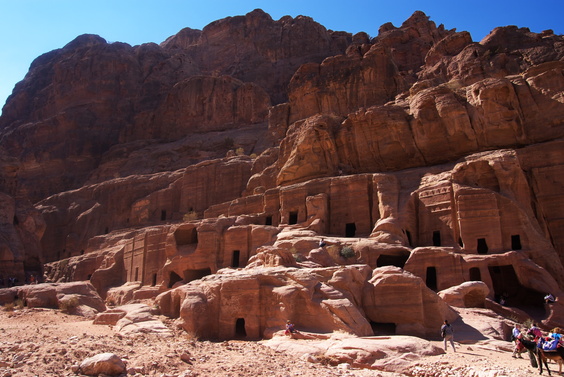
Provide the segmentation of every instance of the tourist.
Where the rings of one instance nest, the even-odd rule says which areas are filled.
[[[297,332],[295,329],[294,324],[289,320],[287,320],[286,325],[285,335],[289,335],[291,336],[292,334]]]
[[[555,301],[555,297],[550,293],[549,293],[544,297],[545,303],[550,304],[554,303]]]
[[[512,356],[514,358],[519,357],[517,358],[522,358],[521,353],[524,349],[523,345],[520,341],[521,335],[522,337],[521,332],[520,325],[516,323],[512,331],[512,340],[515,344]]]
[[[319,247],[322,248],[326,246],[326,243],[323,238],[322,238],[319,243]]]
[[[534,338],[535,342],[539,340],[538,339],[542,337],[542,331],[537,326],[534,322],[527,332],[528,335],[533,335],[535,339]]]
[[[444,343],[444,347],[445,353],[447,350],[447,343],[449,340],[452,347],[454,352],[456,352],[455,346],[454,343],[454,332],[453,327],[449,324],[448,320],[445,320],[443,325],[441,327],[441,336],[443,339]]]

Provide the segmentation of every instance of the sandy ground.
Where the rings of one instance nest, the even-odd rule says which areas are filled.
[[[503,376],[520,377],[536,375],[538,371],[532,368],[526,354],[524,359],[513,359],[510,353],[488,343],[470,344],[459,344],[456,354],[449,349],[448,353],[420,359],[401,374],[367,369],[354,369],[344,365],[333,366],[308,362],[301,358],[274,351],[258,342],[240,341],[208,342],[190,339],[185,332],[176,329],[171,320],[164,321],[176,333],[173,338],[147,334],[126,337],[115,333],[111,326],[95,325],[81,317],[66,315],[57,310],[45,309],[23,309],[10,312],[0,310],[0,377],[33,376],[77,376],[70,368],[86,358],[105,352],[111,352],[126,360],[131,375],[138,376],[182,377],[195,376],[278,376],[282,377],[301,376],[422,376],[499,377]],[[553,371],[558,371],[556,364],[549,364]],[[433,342],[439,346],[442,342]]]

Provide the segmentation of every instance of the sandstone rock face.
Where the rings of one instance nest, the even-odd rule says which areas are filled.
[[[27,200],[17,199],[5,193],[0,192],[0,287],[8,286],[9,279],[17,279],[18,284],[27,283],[33,274],[33,279],[42,279],[43,271],[43,260],[40,243],[41,238],[44,234],[46,225],[40,213]]]
[[[366,288],[364,307],[368,318],[374,323],[395,324],[397,333],[415,335],[430,338],[437,338],[437,329],[445,319],[453,321],[457,318],[457,314],[434,292],[428,288],[420,278],[402,271],[396,267],[385,267],[375,270]]]
[[[388,323],[397,323],[396,331],[401,334],[428,335],[435,334],[443,318],[455,319],[456,315],[436,294],[427,288],[419,278],[396,270],[393,281],[378,278],[383,272],[376,270],[371,280],[368,267],[360,265],[311,269],[280,269],[248,268],[243,271],[221,271],[217,274],[161,294],[157,300],[163,314],[174,316],[180,315],[182,326],[187,332],[208,338],[231,338],[235,337],[250,338],[271,337],[273,333],[284,327],[285,319],[290,319],[301,331],[326,332],[330,329],[338,329],[361,336],[371,335],[374,331],[369,324]],[[397,278],[405,280],[405,284],[400,284]]]
[[[183,328],[188,332],[208,338],[230,338],[239,337],[253,339],[272,336],[274,332],[284,327],[287,319],[292,320],[299,329],[326,332],[332,329],[339,329],[356,334],[368,335],[372,333],[369,323],[364,319],[355,299],[364,283],[368,271],[366,267],[358,266],[346,269],[334,268],[314,270],[260,269],[250,269],[238,272],[225,272],[204,278],[198,283],[194,282],[162,294],[156,299],[161,309],[168,316],[179,312]],[[338,282],[342,279],[348,279],[348,284],[332,284],[333,279]]]
[[[2,304],[12,303],[15,298],[21,299],[28,307],[32,308],[36,307],[49,308],[61,308],[72,314],[76,314],[86,312],[81,306],[90,307],[93,311],[90,313],[96,313],[105,310],[105,306],[103,301],[91,284],[87,282],[72,282],[68,283],[47,283],[0,289],[0,299]]]
[[[290,318],[305,330],[324,332],[342,330],[361,335],[401,333],[435,338],[440,322],[456,316],[445,300],[457,307],[485,306],[504,316],[533,317],[544,326],[564,326],[560,311],[564,284],[563,188],[564,184],[564,38],[549,31],[540,34],[510,26],[496,29],[480,42],[473,42],[469,33],[445,29],[417,11],[399,27],[383,24],[377,37],[329,31],[306,16],[274,20],[258,9],[248,14],[217,21],[200,30],[185,29],[158,45],[109,44],[98,36],[82,35],[66,46],[37,58],[25,79],[16,86],[0,117],[0,274],[14,273],[22,283],[30,273],[43,273],[52,282],[90,281],[102,298],[114,305],[156,299],[164,314],[180,320],[185,330],[209,338],[270,337]],[[558,298],[556,305],[544,306],[542,297],[549,292]],[[4,297],[13,297],[19,288],[9,288]]]
[[[222,145],[221,140],[234,137],[228,131],[263,123],[263,129],[254,135],[254,143],[241,140],[250,150],[266,132],[265,122],[270,104],[282,102],[287,98],[286,86],[297,68],[305,62],[319,62],[327,56],[343,53],[352,40],[350,34],[328,31],[308,17],[286,17],[276,22],[259,9],[244,16],[228,18],[208,25],[202,32],[185,30],[170,38],[160,46],[148,44],[133,47],[122,43],[109,44],[97,35],[82,35],[62,48],[43,55],[35,60],[26,79],[18,84],[4,109],[0,124],[0,139],[8,154],[17,157],[22,163],[18,179],[20,192],[37,201],[55,193],[80,187],[100,164],[111,148],[127,142],[129,154],[144,147],[135,141],[157,139],[161,142],[171,142],[205,131],[226,131],[212,148],[217,150],[213,157],[221,157],[231,146]],[[209,153],[198,154],[194,151],[206,147],[196,141],[177,151],[183,158],[191,154],[196,161],[209,159]],[[162,158],[160,166],[151,165],[151,172],[168,170],[175,162]],[[32,153],[46,143],[53,146],[43,153]],[[114,170],[114,174],[127,175],[127,171]],[[42,171],[41,182],[36,176],[38,169]]]

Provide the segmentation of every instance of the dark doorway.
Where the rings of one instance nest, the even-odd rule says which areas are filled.
[[[487,266],[492,280],[494,292],[494,296],[498,302],[503,295],[507,306],[516,306],[534,316],[539,315],[544,315],[544,302],[543,300],[544,294],[529,288],[522,286],[512,265],[505,265],[501,266]],[[531,314],[530,310],[534,311]]]
[[[173,271],[171,271],[169,277],[169,281],[168,288],[172,288],[176,282],[182,281],[182,279],[178,274]]]
[[[272,225],[272,216],[267,216],[265,220],[265,225]]]
[[[245,326],[245,322],[244,318],[239,318],[236,320],[235,329],[235,334],[236,338],[244,338],[247,336]]]
[[[161,213],[161,221],[165,221],[167,216],[166,210],[162,210]]]
[[[150,285],[155,286],[156,286],[157,278],[157,274],[155,274],[157,273],[153,274],[152,279],[152,284]]]
[[[239,266],[240,250],[234,250],[233,253],[232,258],[232,262],[231,266],[234,268],[238,268]]]
[[[139,269],[140,268],[136,267],[135,272],[135,276],[134,281],[138,281],[139,273]]]
[[[391,335],[396,335],[396,324],[394,323],[383,323],[375,322],[371,321],[370,323],[373,333],[376,336]]]
[[[440,231],[434,231],[433,234],[432,243],[433,241],[433,246],[441,246],[441,236]]]
[[[407,237],[409,246],[412,247],[413,247],[412,238],[411,239],[411,234],[407,229],[405,232]]]
[[[477,253],[480,254],[487,254],[488,250],[488,248],[487,243],[485,238],[479,238],[477,241]]]
[[[17,216],[15,215],[14,214],[13,221],[13,225],[17,225],[19,224],[19,220]]]
[[[520,239],[520,235],[512,235],[511,238],[511,249],[514,250],[521,250],[522,248],[522,247]]]
[[[437,281],[436,268],[431,266],[432,267],[427,267],[426,274],[426,284],[429,289],[436,291],[437,289]]]
[[[471,269],[470,267],[469,273],[470,281],[481,281],[481,273],[480,268],[476,267],[472,267]]]
[[[377,262],[377,267],[390,266],[394,266],[402,268],[404,267],[409,255],[388,255],[382,254],[378,257]]]
[[[296,224],[297,224],[298,220],[298,212],[290,212],[289,215],[289,225]]]
[[[459,246],[462,248],[464,247],[463,242],[461,238],[462,237],[459,237],[458,242]]]
[[[345,233],[345,237],[355,237],[356,231],[356,227],[355,223],[348,223],[346,224]]]

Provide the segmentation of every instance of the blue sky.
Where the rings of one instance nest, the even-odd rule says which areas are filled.
[[[408,0],[338,0],[297,0],[275,1],[229,0],[222,1],[208,0],[161,0],[157,1],[141,0],[0,0],[0,108],[4,105],[15,84],[24,78],[32,61],[41,54],[62,47],[79,35],[86,33],[97,34],[111,42],[118,41],[136,45],[148,42],[160,43],[184,27],[200,29],[213,21],[230,16],[243,15],[257,8],[261,8],[276,20],[285,15],[293,16],[306,15],[330,29],[355,33],[363,30],[371,36],[376,36],[380,25],[390,22],[399,27],[416,9],[425,12],[437,25],[444,24],[447,29],[465,30],[470,32],[474,41],[479,41],[495,27],[513,25],[528,27],[534,32],[552,28],[556,34],[564,34],[564,0],[546,0],[542,2],[519,0],[510,1],[502,0],[449,1],[441,0],[416,1]]]

